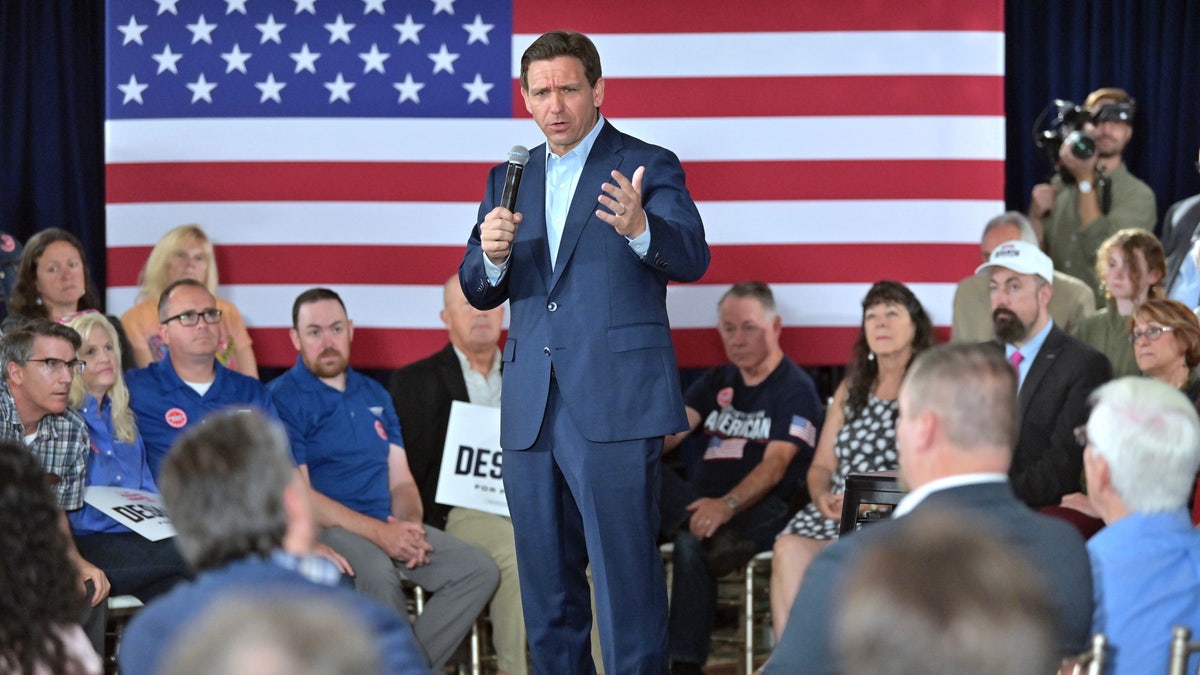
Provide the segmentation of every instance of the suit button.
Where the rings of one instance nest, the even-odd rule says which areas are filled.
[[[556,302],[552,301],[547,305],[547,307],[548,311],[553,312],[557,310],[558,306]]]
[[[549,347],[545,347],[544,349],[544,353],[546,356],[550,356],[551,355],[551,351]]]

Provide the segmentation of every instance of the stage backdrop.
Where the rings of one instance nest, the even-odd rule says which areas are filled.
[[[534,147],[543,140],[519,94],[519,54],[541,32],[561,28],[589,33],[600,49],[607,86],[603,112],[618,128],[677,152],[705,222],[713,263],[701,283],[671,286],[668,301],[681,366],[707,366],[724,360],[714,327],[716,300],[730,283],[755,277],[774,285],[785,324],[785,348],[799,363],[844,364],[859,321],[861,299],[872,281],[891,278],[910,284],[941,326],[948,325],[954,284],[978,263],[978,235],[987,219],[1004,209],[1004,22],[1002,1],[937,0],[901,6],[886,1],[765,0],[755,3],[610,0],[602,3],[472,0],[109,0],[107,17],[106,190],[109,308],[118,314],[134,303],[138,273],[153,243],[170,227],[198,222],[216,242],[222,296],[238,305],[251,329],[260,365],[284,366],[295,359],[286,335],[292,299],[310,285],[330,285],[343,295],[358,329],[353,361],[360,367],[385,368],[407,363],[444,345],[440,284],[457,269],[490,165],[503,161],[514,143]]]

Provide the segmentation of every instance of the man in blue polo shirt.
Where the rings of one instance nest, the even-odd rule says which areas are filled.
[[[215,297],[202,283],[184,278],[168,286],[161,295],[158,310],[161,336],[168,349],[167,358],[126,374],[131,406],[137,416],[138,426],[146,447],[147,461],[156,482],[161,461],[179,435],[196,424],[213,411],[233,406],[256,407],[277,418],[275,408],[263,385],[257,380],[228,369],[220,364],[215,357],[218,350],[221,310],[217,309]]]
[[[340,297],[330,289],[316,288],[303,292],[293,304],[291,338],[300,355],[295,366],[270,383],[269,389],[290,437],[293,454],[302,476],[310,483],[323,542],[346,558],[355,571],[355,586],[365,594],[406,613],[406,603],[399,583],[405,578],[433,594],[413,627],[435,670],[440,670],[453,654],[498,585],[499,572],[488,555],[432,527],[422,525],[424,507],[407,461],[399,422],[389,394],[379,383],[348,368],[353,328]]]

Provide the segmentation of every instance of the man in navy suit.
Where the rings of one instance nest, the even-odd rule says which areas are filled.
[[[1016,373],[991,344],[941,346],[920,354],[910,367],[899,394],[899,415],[896,432],[900,482],[910,490],[897,506],[892,518],[907,518],[906,514],[945,513],[1011,548],[1034,568],[1054,613],[1063,655],[1081,652],[1089,634],[1093,607],[1091,575],[1084,543],[1078,532],[1065,522],[1035,513],[1016,498],[1007,475],[1015,441]],[[821,552],[809,567],[776,649],[763,669],[763,675],[846,672],[845,664],[839,663],[832,645],[833,626],[837,623],[852,568],[866,553],[904,533],[889,521],[847,536]]]
[[[664,435],[688,429],[665,303],[667,281],[694,281],[704,274],[710,261],[701,219],[686,187],[683,169],[674,153],[621,133],[599,114],[606,88],[596,47],[581,33],[551,32],[536,39],[521,58],[522,97],[548,143],[533,149],[513,212],[499,205],[506,166],[494,167],[460,270],[461,285],[471,304],[483,310],[510,301],[511,323],[504,351],[501,445],[505,453],[504,482],[515,532],[523,602],[535,673],[594,673],[589,644],[590,608],[585,568],[591,563],[605,668],[612,673],[663,673],[666,669],[666,595],[662,561],[657,553],[659,461]]]

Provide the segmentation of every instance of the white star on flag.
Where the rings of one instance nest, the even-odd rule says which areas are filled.
[[[131,15],[128,25],[117,25],[117,29],[124,35],[123,46],[131,42],[135,42],[140,45],[143,44],[142,33],[146,31],[149,26],[148,24],[144,25],[137,24],[135,16]]]
[[[245,7],[247,0],[225,0],[227,5],[226,16],[236,11],[246,16],[246,7]]]
[[[381,74],[385,72],[383,63],[390,57],[390,53],[381,53],[378,49],[377,45],[373,43],[368,53],[359,53],[359,58],[365,62],[363,73],[365,74],[373,70],[377,70]]]
[[[477,41],[479,41],[486,45],[489,44],[488,33],[494,28],[494,24],[483,24],[481,15],[476,14],[473,24],[463,24],[462,26],[468,33],[468,45],[472,44]]]
[[[487,93],[496,85],[483,82],[480,73],[476,73],[474,81],[469,83],[463,83],[462,85],[469,93],[468,100],[468,104],[479,100],[486,104],[490,103]]]
[[[344,81],[342,73],[338,72],[335,81],[324,83],[324,85],[330,92],[329,104],[339,99],[350,104],[349,91],[355,87],[356,83]]]
[[[304,43],[300,52],[292,53],[289,55],[296,63],[295,73],[299,73],[302,70],[307,70],[315,75],[315,62],[320,57],[320,53],[315,53],[310,51],[307,43]]]
[[[239,45],[235,43],[231,51],[220,55],[227,63],[226,75],[237,69],[244,74],[247,73],[246,62],[251,56],[251,53],[241,52]]]
[[[339,13],[336,18],[334,23],[323,25],[330,33],[330,45],[339,40],[348,45],[350,44],[349,32],[355,28],[355,24],[345,22],[341,13]]]
[[[451,15],[454,14],[453,4],[455,0],[432,0],[435,6],[433,12],[436,16],[439,12],[444,11]]]
[[[420,44],[419,33],[426,25],[414,23],[411,14],[407,14],[404,23],[398,24],[393,24],[393,28],[399,32],[399,40],[398,44],[402,44],[410,40],[415,44]]]
[[[407,73],[404,82],[393,83],[393,87],[400,93],[398,103],[404,103],[407,99],[419,104],[419,91],[426,85],[423,83],[414,82],[411,73]]]
[[[150,86],[147,84],[138,83],[135,76],[131,75],[128,84],[118,84],[117,87],[124,95],[123,105],[133,101],[143,105],[142,92]]]
[[[281,90],[287,85],[283,82],[277,82],[274,78],[273,73],[269,73],[267,79],[262,82],[255,83],[255,87],[261,91],[260,103],[264,103],[269,100],[273,100],[277,103],[282,103],[280,95]]]
[[[195,103],[201,99],[212,104],[211,91],[217,87],[217,83],[211,83],[207,81],[203,73],[201,73],[197,81],[193,83],[186,83],[187,88],[193,92],[191,103]]]
[[[160,15],[166,12],[170,12],[172,14],[178,16],[176,5],[180,0],[154,0],[158,5],[158,10],[156,15]]]
[[[448,52],[446,44],[442,43],[437,53],[431,53],[427,55],[434,63],[433,73],[435,74],[443,70],[453,74],[455,73],[453,65],[454,61],[458,59],[460,55]]]
[[[303,10],[315,15],[315,4],[316,0],[294,0],[296,5],[295,12],[297,15]]]
[[[281,45],[281,39],[280,35],[286,24],[275,23],[273,13],[268,15],[267,22],[254,25],[261,33],[261,37],[260,44],[264,44],[269,40]]]
[[[211,34],[218,24],[211,24],[207,23],[203,14],[201,14],[197,22],[193,24],[187,24],[188,30],[192,32],[193,36],[191,45],[203,41],[211,45],[212,41]]]
[[[160,54],[153,54],[152,57],[159,65],[156,75],[168,70],[173,73],[178,74],[177,65],[178,61],[182,58],[183,54],[173,53],[168,43]]]
[[[383,4],[384,5],[385,0],[363,0],[364,4],[364,15],[377,10],[379,14],[384,15],[385,13]]]

